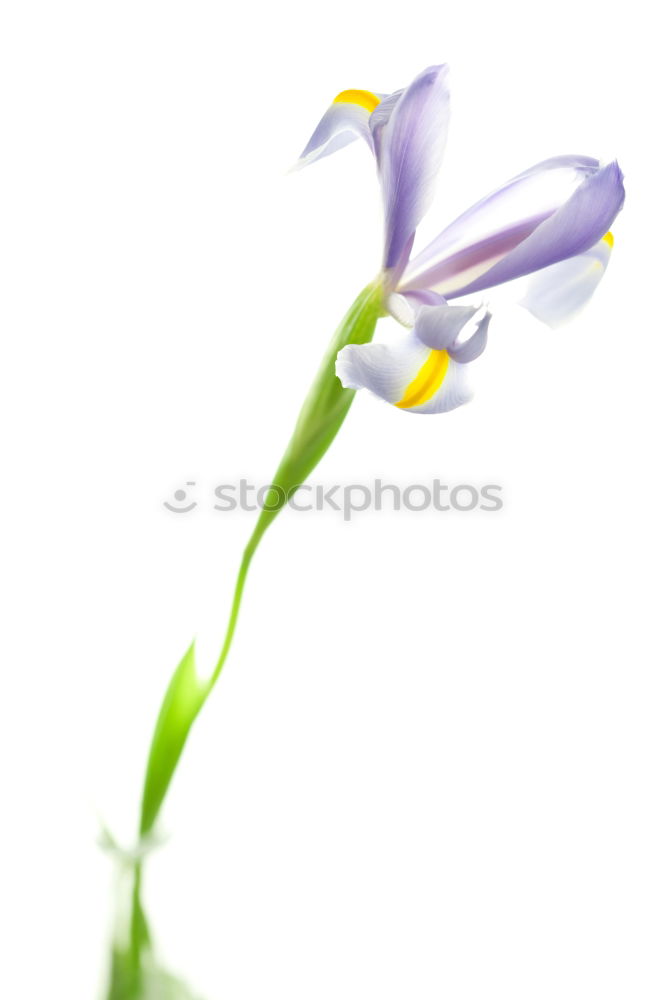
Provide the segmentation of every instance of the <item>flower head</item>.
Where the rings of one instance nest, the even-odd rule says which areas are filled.
[[[486,307],[450,305],[456,298],[475,294],[521,277],[532,276],[522,304],[543,321],[557,326],[578,312],[593,293],[605,271],[613,244],[610,227],[625,200],[622,174],[616,161],[606,165],[586,156],[560,156],[542,162],[511,179],[467,210],[412,259],[411,254],[417,227],[430,206],[446,143],[450,102],[447,66],[426,68],[406,89],[387,95],[361,90],[342,91],[325,113],[298,161],[304,166],[339,149],[360,137],[367,143],[376,160],[384,210],[385,234],[382,265],[385,308],[410,330],[388,344],[347,345],[339,354],[336,371],[344,387],[366,388],[393,405],[412,412],[435,413],[452,409],[471,398],[465,379],[466,366],[481,354],[486,345],[490,315]]]

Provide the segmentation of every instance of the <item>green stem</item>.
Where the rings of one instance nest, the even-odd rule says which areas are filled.
[[[266,530],[285,504],[287,499],[304,481],[326,451],[335,437],[354,398],[354,391],[342,389],[334,373],[335,360],[342,347],[352,343],[366,343],[371,339],[380,310],[381,300],[381,284],[373,283],[364,289],[357,298],[338,329],[325,355],[316,379],[303,405],[291,440],[273,481],[273,490],[268,494],[254,530],[245,548],[237,577],[226,635],[220,655],[210,681],[209,690],[214,686],[222,670],[233,640],[246,578],[252,558]],[[322,384],[328,392],[322,393]],[[313,421],[313,410],[317,419]],[[278,495],[276,488],[283,491]]]
[[[232,643],[236,627],[246,579],[252,558],[268,525],[263,523],[260,519],[243,553],[236,581],[225,639],[216,666],[209,683],[209,691],[213,688],[221,673]]]
[[[328,348],[314,382],[302,407],[291,439],[276,474],[253,532],[242,556],[232,600],[226,635],[215,669],[208,679],[202,681],[197,675],[192,644],[176,669],[165,694],[155,727],[146,770],[139,828],[140,839],[144,844],[153,831],[192,725],[221,674],[232,643],[249,566],[264,533],[291,496],[306,479],[330,446],[344,420],[355,395],[353,390],[343,388],[335,375],[335,361],[338,353],[345,345],[367,343],[372,339],[377,321],[382,312],[382,285],[380,279],[366,287],[357,298],[344,318]],[[141,903],[142,863],[137,859],[134,872],[131,918],[131,954],[139,963],[142,954],[150,949],[150,938]]]

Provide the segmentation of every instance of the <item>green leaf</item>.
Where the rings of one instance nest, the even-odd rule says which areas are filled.
[[[244,551],[236,582],[225,641],[214,671],[207,679],[200,679],[196,671],[194,642],[189,648],[173,674],[162,703],[152,739],[145,776],[139,829],[140,841],[135,852],[122,852],[107,831],[102,843],[124,862],[133,864],[133,883],[127,941],[113,950],[108,1000],[194,1000],[188,988],[157,965],[153,956],[150,933],[141,900],[142,859],[190,731],[193,724],[222,670],[233,638],[245,581],[251,560],[263,534],[293,493],[306,479],[330,446],[344,420],[355,395],[353,390],[343,388],[335,373],[335,362],[340,349],[349,344],[364,344],[372,339],[378,318],[382,313],[383,289],[379,280],[364,288],[341,323],[328,348],[310,391],[301,409],[293,434],[277,471],[252,535]]]
[[[106,1000],[200,1000],[185,983],[154,963],[151,956],[137,968],[129,954],[115,950],[112,956],[109,987],[106,993]]]
[[[206,698],[210,683],[197,677],[195,659],[195,647],[193,642],[175,670],[163,700],[155,728],[146,771],[140,823],[140,834],[142,838],[146,837],[153,827],[192,725]]]
[[[334,335],[301,410],[292,436],[273,480],[273,488],[268,491],[254,531],[244,552],[237,578],[225,641],[215,669],[207,681],[200,681],[196,675],[193,644],[174,673],[160,711],[150,751],[145,780],[139,835],[144,839],[152,830],[192,725],[221,672],[232,641],[247,573],[253,555],[263,534],[293,493],[306,479],[330,446],[344,420],[356,391],[343,388],[335,373],[335,361],[340,350],[346,345],[367,343],[372,339],[377,321],[382,312],[383,290],[380,280],[366,287],[356,299]]]

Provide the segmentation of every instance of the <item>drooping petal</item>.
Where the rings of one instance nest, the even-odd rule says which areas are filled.
[[[438,413],[448,411],[470,400],[471,394],[465,383],[464,367],[451,358],[447,350],[432,350],[422,343],[413,331],[388,344],[372,342],[361,346],[349,345],[339,353],[336,365],[336,372],[344,387],[356,389],[366,388],[382,399],[402,409],[418,413]]]
[[[435,178],[442,159],[448,130],[449,106],[448,67],[436,66],[424,70],[400,96],[387,122],[381,129],[379,167],[385,213],[386,234],[384,266],[387,270],[393,269],[396,280],[407,259],[416,228],[432,200]]]
[[[470,336],[463,340],[457,340],[449,349],[449,353],[452,358],[459,363],[466,364],[476,360],[483,352],[487,346],[488,334],[488,329],[491,317],[490,313],[487,311],[478,324],[477,328]]]
[[[367,142],[371,149],[374,148],[369,126],[370,116],[380,103],[381,96],[369,91],[357,90],[348,90],[342,92],[337,96],[320,121],[297,162],[296,169],[305,166],[334,152],[361,137]]]
[[[488,328],[491,316],[484,307],[472,306],[451,306],[440,294],[430,291],[417,291],[401,294],[392,292],[387,301],[388,312],[399,322],[414,331],[420,341],[434,350],[447,350],[452,358],[460,363],[468,363],[480,356],[487,344]]]
[[[496,284],[509,279],[500,275],[498,280],[491,280],[490,270],[500,264],[544,223],[570,202],[577,195],[569,214],[570,218],[578,210],[587,211],[587,222],[594,222],[594,209],[600,213],[595,223],[603,225],[603,208],[614,217],[621,206],[623,198],[622,177],[616,163],[602,169],[597,160],[579,156],[563,156],[546,161],[519,175],[472,207],[449,226],[408,264],[401,282],[401,289],[435,289],[448,297]],[[576,193],[589,184],[581,197]],[[605,226],[595,238],[604,236]],[[588,246],[596,240],[593,235]]]
[[[520,303],[540,320],[554,328],[563,324],[580,312],[589,300],[603,277],[610,258],[613,242],[612,234],[608,232],[601,240],[586,252],[538,271],[531,277],[524,297]]]
[[[465,307],[449,305],[445,303],[441,305],[423,305],[418,309],[414,329],[416,336],[427,346],[435,350],[449,349],[463,329],[478,311],[477,307],[473,306]]]

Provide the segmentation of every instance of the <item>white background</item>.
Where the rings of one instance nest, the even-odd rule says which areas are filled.
[[[647,5],[496,3],[273,4],[8,2],[0,25],[3,485],[2,800],[2,995],[14,1000],[98,998],[111,913],[111,863],[95,846],[99,816],[126,842],[131,838],[150,727],[169,674],[195,634],[206,671],[218,651],[237,563],[252,517],[211,511],[210,490],[220,482],[270,479],[317,361],[342,313],[377,268],[382,224],[372,163],[359,144],[300,174],[286,174],[331,98],[347,86],[391,92],[433,61],[451,63],[454,118],[437,200],[418,237],[421,244],[469,203],[521,169],[559,152],[620,158],[628,196],[607,277],[585,316],[556,334],[508,313],[494,324],[488,350],[472,370],[476,399],[451,415],[418,418],[359,396],[316,481],[502,483],[506,508],[499,514],[437,514],[281,515],[257,555],[229,665],[188,746],[162,824],[169,839],[147,870],[147,904],[165,961],[210,1000],[407,1000],[662,999],[666,892],[664,783],[663,512],[664,333],[659,302],[663,276],[663,162],[658,112],[660,41]],[[161,503],[191,479],[200,505],[189,515],[169,515]]]

